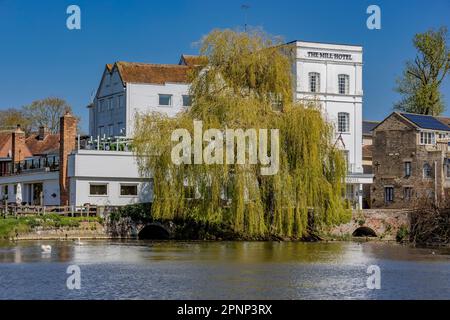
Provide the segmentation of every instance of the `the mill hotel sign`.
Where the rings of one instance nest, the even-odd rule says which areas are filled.
[[[350,54],[333,53],[325,52],[321,52],[309,51],[308,53],[307,51],[308,58],[318,58],[334,60],[346,60],[351,61],[352,59],[352,55]]]

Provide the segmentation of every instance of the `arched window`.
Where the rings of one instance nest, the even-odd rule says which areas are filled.
[[[338,132],[349,132],[349,113],[343,112],[339,112],[338,115]]]
[[[427,163],[425,163],[423,167],[423,177],[426,178],[431,178],[432,176],[432,167]]]
[[[310,72],[309,75],[309,86],[310,92],[320,92],[320,74],[316,72]]]
[[[341,74],[339,75],[338,76],[338,82],[339,94],[349,94],[349,76],[345,74]]]

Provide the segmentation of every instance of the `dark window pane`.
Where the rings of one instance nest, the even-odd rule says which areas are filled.
[[[191,106],[192,102],[191,96],[187,95],[183,95],[183,106]]]
[[[107,195],[107,185],[105,184],[91,184],[90,187],[90,195]]]
[[[160,94],[159,97],[159,105],[163,106],[167,106],[171,105],[172,95]]]
[[[137,185],[121,185],[120,190],[120,194],[123,195],[137,195]]]

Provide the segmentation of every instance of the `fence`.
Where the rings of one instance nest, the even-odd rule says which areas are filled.
[[[39,215],[54,214],[65,216],[75,217],[104,216],[116,207],[107,206],[109,207],[87,205],[83,206],[46,206],[24,205],[19,206],[12,204],[7,205],[1,205],[0,210],[1,214],[5,216],[9,215],[14,216]]]

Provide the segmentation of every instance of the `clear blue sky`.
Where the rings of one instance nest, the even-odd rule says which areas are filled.
[[[382,120],[392,109],[392,104],[399,99],[393,89],[396,77],[400,75],[405,61],[415,56],[411,41],[415,33],[445,25],[450,28],[450,0],[370,0],[308,0],[274,1],[264,0],[215,1],[209,0],[169,1],[139,1],[135,0],[119,1],[94,0],[50,1],[0,0],[0,109],[18,107],[48,96],[57,96],[66,99],[82,119],[82,128],[87,131],[88,115],[86,107],[92,94],[97,88],[105,64],[119,60],[128,61],[160,63],[177,63],[181,53],[195,54],[198,48],[193,44],[213,28],[235,28],[244,24],[244,13],[240,6],[244,3],[250,5],[247,14],[248,25],[263,27],[265,31],[275,35],[282,35],[286,41],[301,40],[359,44],[364,46],[364,119]],[[380,5],[382,13],[382,30],[368,30],[366,26],[366,8],[371,4]],[[71,4],[79,5],[82,12],[82,29],[71,31],[66,28],[66,8]],[[449,76],[443,88],[448,110],[445,115],[450,115],[450,80]]]

